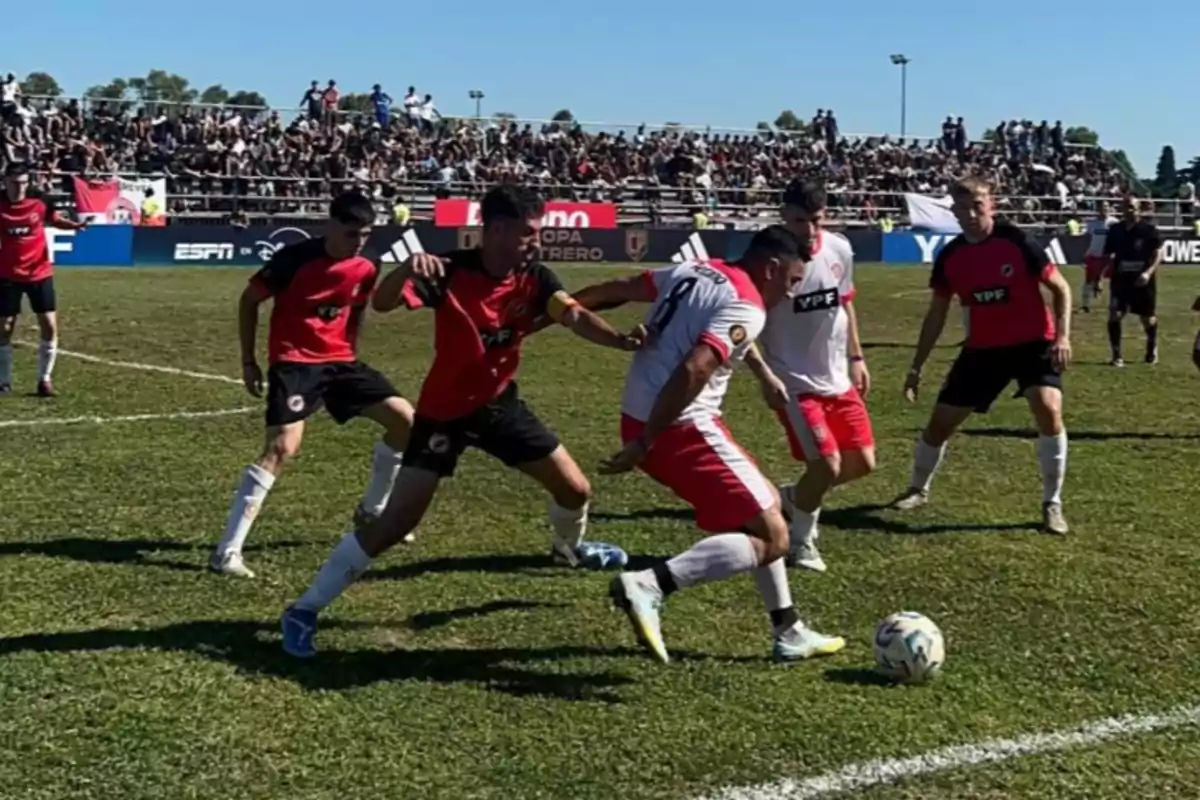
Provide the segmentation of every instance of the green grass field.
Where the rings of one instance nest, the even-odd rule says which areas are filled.
[[[869,399],[879,445],[880,472],[833,495],[822,518],[828,575],[794,574],[799,610],[815,627],[847,636],[849,648],[834,658],[786,668],[770,664],[768,626],[749,578],[681,592],[665,609],[664,632],[677,662],[663,668],[636,651],[626,620],[606,603],[608,577],[549,568],[544,499],[534,484],[475,453],[437,499],[415,545],[389,554],[327,614],[316,661],[298,665],[281,654],[275,624],[285,603],[300,593],[346,526],[367,476],[374,429],[363,421],[340,429],[322,416],[310,426],[302,455],[277,484],[251,536],[247,557],[260,579],[243,583],[206,572],[208,550],[222,528],[238,474],[260,449],[260,412],[196,419],[153,418],[173,413],[222,411],[256,405],[235,383],[60,357],[54,401],[31,399],[35,353],[17,352],[17,394],[0,401],[0,795],[4,798],[607,798],[687,798],[980,740],[1057,730],[1120,714],[1162,713],[1197,703],[1200,464],[1200,378],[1189,359],[1200,271],[1177,270],[1162,277],[1162,364],[1107,368],[1103,315],[1077,316],[1065,414],[1072,439],[1066,507],[1074,532],[1066,541],[1038,535],[1040,480],[1024,402],[1005,399],[953,441],[929,507],[907,516],[877,509],[905,486],[915,437],[954,349],[937,350],[919,407],[905,405],[900,389],[924,306],[926,269],[861,268],[858,306],[875,388]],[[92,356],[236,377],[239,373],[234,314],[245,271],[140,269],[60,272],[63,349]],[[1192,796],[1200,782],[1200,733],[1186,725],[1075,749],[921,776],[864,790],[868,798],[1103,798]],[[521,390],[589,471],[617,447],[618,404],[627,356],[593,347],[558,329],[528,341]],[[593,536],[621,544],[637,558],[674,555],[697,537],[681,504],[642,475],[595,479]],[[873,629],[878,619],[903,608],[928,613],[945,631],[949,661],[940,681],[925,688],[889,687],[871,678]],[[363,356],[415,395],[431,352],[430,315],[372,317],[362,345]],[[742,372],[725,404],[730,427],[774,479],[795,478],[781,429]],[[579,268],[560,273],[572,286],[602,278],[607,270]],[[729,798],[819,796],[795,787]],[[1139,354],[1142,334],[1129,322],[1127,355]],[[20,338],[37,336],[25,316]]]

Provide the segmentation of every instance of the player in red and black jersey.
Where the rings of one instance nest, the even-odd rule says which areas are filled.
[[[0,394],[11,393],[13,349],[11,340],[22,305],[22,298],[28,297],[30,307],[37,317],[39,329],[37,396],[53,397],[51,378],[57,352],[57,323],[53,268],[46,236],[46,226],[69,230],[81,230],[87,224],[69,220],[56,210],[51,201],[39,192],[31,189],[29,170],[21,163],[10,163],[5,170],[5,191],[0,200]]]
[[[268,341],[269,367],[266,377],[266,442],[260,458],[243,472],[224,534],[212,555],[211,568],[220,573],[253,578],[242,557],[243,546],[255,517],[285,463],[299,452],[306,419],[323,406],[339,425],[361,415],[384,428],[383,439],[375,444],[370,481],[355,515],[356,526],[380,515],[385,507],[409,437],[413,408],[383,375],[357,359],[357,341],[362,319],[379,274],[378,264],[361,253],[374,225],[375,214],[370,200],[352,192],[333,199],[324,236],[281,248],[251,279],[239,302],[239,330],[245,388],[255,397],[262,397],[264,377],[256,357],[256,337],[259,305],[273,299]]]
[[[625,336],[575,302],[552,272],[536,260],[544,203],[526,189],[506,185],[490,191],[481,202],[483,225],[481,248],[441,256],[415,255],[384,279],[372,301],[377,310],[429,307],[435,312],[435,356],[418,400],[412,435],[392,497],[381,519],[348,535],[339,543],[307,592],[285,612],[282,622],[285,651],[297,657],[312,656],[317,614],[343,592],[383,551],[409,536],[421,520],[443,478],[453,475],[459,458],[468,446],[478,448],[539,481],[550,494],[549,516],[553,532],[551,554],[556,562],[590,568],[623,567],[626,555],[614,546],[584,541],[591,486],[579,467],[555,436],[520,399],[514,377],[520,361],[522,340],[547,316],[596,344],[631,351],[641,347],[644,329]]]
[[[904,389],[910,403],[916,400],[922,368],[943,329],[952,296],[968,310],[968,339],[946,378],[931,417],[918,441],[909,488],[895,503],[896,508],[911,509],[925,504],[932,478],[943,457],[948,439],[972,413],[984,413],[1013,380],[1029,405],[1040,434],[1037,449],[1043,477],[1043,511],[1045,531],[1060,535],[1068,533],[1061,497],[1067,457],[1067,438],[1062,419],[1062,373],[1070,362],[1071,287],[1045,254],[1014,225],[994,218],[994,203],[988,184],[968,178],[951,187],[954,213],[964,231],[941,251],[935,261],[930,283],[933,292]],[[1041,287],[1047,287],[1053,299],[1053,317],[1045,302]]]
[[[1104,250],[1105,256],[1111,259],[1108,331],[1112,356],[1111,365],[1120,367],[1124,365],[1121,342],[1122,336],[1122,321],[1126,313],[1132,312],[1140,318],[1146,337],[1145,362],[1151,364],[1158,362],[1156,302],[1157,273],[1161,260],[1161,235],[1151,220],[1143,218],[1138,199],[1129,196],[1122,203],[1122,221],[1109,227]],[[1146,210],[1153,210],[1150,204]]]

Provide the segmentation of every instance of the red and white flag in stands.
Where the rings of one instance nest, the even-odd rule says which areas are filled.
[[[143,205],[146,199],[148,189],[153,190],[153,196],[158,202],[159,208],[165,212],[166,192],[166,179],[141,179],[131,180],[119,179],[90,182],[75,176],[73,180],[76,212],[79,219],[94,224],[140,224]]]

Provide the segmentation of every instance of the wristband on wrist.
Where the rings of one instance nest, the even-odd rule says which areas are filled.
[[[860,363],[865,361],[864,356],[860,355],[849,356],[849,361],[852,363]]]

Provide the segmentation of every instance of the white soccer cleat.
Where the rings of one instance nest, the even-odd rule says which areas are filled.
[[[610,596],[615,606],[626,613],[632,625],[638,642],[663,664],[669,663],[669,656],[662,638],[659,611],[663,601],[662,591],[652,579],[642,580],[637,573],[627,573],[616,575],[610,585]]]
[[[805,542],[794,545],[791,549],[788,558],[793,565],[816,572],[823,573],[827,571],[827,566],[816,546],[815,542]]]
[[[845,640],[841,637],[823,635],[806,627],[803,623],[798,622],[786,631],[775,636],[773,647],[773,659],[778,662],[794,662],[818,656],[835,654],[845,648]]]
[[[1058,536],[1066,536],[1069,532],[1069,526],[1064,515],[1061,504],[1057,503],[1045,503],[1043,507],[1043,529],[1047,533]]]
[[[892,508],[903,511],[914,510],[927,504],[928,500],[928,493],[919,489],[910,487],[898,498],[892,504]]]
[[[210,559],[210,569],[216,573],[236,577],[251,579],[255,577],[255,573],[245,565],[241,552],[231,551],[223,552],[215,550]]]

